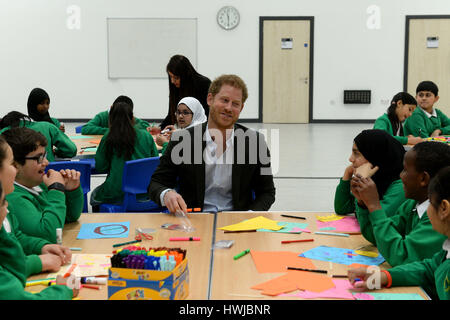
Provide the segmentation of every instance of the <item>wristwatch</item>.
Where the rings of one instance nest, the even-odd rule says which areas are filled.
[[[48,186],[48,190],[57,190],[63,192],[65,192],[65,188],[64,184],[57,182],[56,182],[52,183],[52,184]]]

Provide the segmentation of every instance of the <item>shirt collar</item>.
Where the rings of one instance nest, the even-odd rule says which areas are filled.
[[[429,113],[422,108],[420,108],[425,114],[428,118],[431,118],[432,116],[437,117],[436,109],[434,108],[433,107],[432,113]]]
[[[447,251],[446,259],[450,259],[450,238],[445,241],[444,240],[443,246],[443,250]]]
[[[40,194],[43,190],[38,186],[32,187],[34,188],[29,188],[15,181],[14,180],[14,184],[19,186],[23,188],[28,191],[34,195],[39,196]]]
[[[428,207],[430,202],[428,198],[427,200],[421,203],[416,205],[416,207],[417,213],[420,219],[421,219],[423,215],[426,211]]]
[[[211,145],[214,141],[214,144],[213,145],[217,146],[217,145],[212,138],[209,131],[209,124],[207,123],[206,127],[205,136],[205,140],[207,145]],[[233,127],[230,137],[226,142],[227,150],[230,146],[234,145],[234,127]]]

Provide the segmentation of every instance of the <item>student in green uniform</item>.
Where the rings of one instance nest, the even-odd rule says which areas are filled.
[[[107,110],[99,113],[85,125],[82,128],[81,133],[84,135],[104,135],[108,131],[109,125],[109,111]],[[149,123],[145,121],[138,118],[133,118],[137,129],[146,129],[149,127]],[[129,97],[121,95],[114,101],[113,106],[115,103],[122,102],[130,105],[133,110],[133,101]]]
[[[450,164],[450,147],[445,144],[437,142],[421,142],[408,151],[404,158],[404,168],[400,176],[403,183],[406,198],[408,198],[398,209],[394,216],[389,217],[381,205],[376,187],[372,179],[357,175],[352,178],[352,188],[356,190],[360,199],[368,209],[368,213],[358,217],[363,235],[366,239],[376,245],[381,254],[392,267],[432,257],[441,247],[445,237],[434,230],[426,213],[429,204],[428,193],[428,186],[430,181],[440,169]]]
[[[13,237],[19,234],[7,230],[11,224],[6,217],[8,212],[7,209],[8,203],[5,199],[5,193],[11,193],[14,189],[13,182],[16,171],[13,165],[13,158],[11,149],[2,137],[0,137],[0,245],[0,300],[47,299],[51,300],[58,299],[70,299],[78,294],[78,290],[73,290],[65,286],[66,279],[58,277],[56,282],[59,284],[43,290],[35,295],[24,290],[27,277],[34,272],[39,272],[44,270],[45,261],[41,261],[38,256],[25,256],[24,252],[25,248],[32,250],[39,247],[42,240],[35,238],[27,238],[28,242],[22,237],[23,244],[19,243],[18,239]],[[49,246],[45,245],[41,247],[42,253],[46,250],[53,251]],[[70,259],[70,252],[63,252],[68,255],[67,259]],[[27,245],[23,247],[26,241]],[[52,267],[47,270],[51,271]]]
[[[415,110],[417,103],[413,96],[406,92],[398,92],[393,98],[387,112],[381,116],[375,121],[373,129],[379,129],[387,132],[404,145],[408,144],[413,145],[423,141],[423,138],[411,136],[404,136],[403,123],[412,113]]]
[[[17,168],[17,174],[15,180],[15,191],[7,196],[10,214],[15,216],[23,233],[44,239],[52,243],[56,243],[56,228],[63,228],[65,223],[77,221],[83,208],[83,194],[80,184],[80,172],[68,169],[57,172],[51,169],[45,174],[45,169],[48,164],[45,148],[47,142],[44,136],[38,132],[27,128],[14,128],[4,132],[3,135],[13,151],[15,167]]]
[[[51,243],[43,239],[26,235],[19,230],[17,220],[14,215],[8,215],[3,221],[3,227],[11,238],[15,239],[22,247],[26,255],[27,274],[29,275],[46,271],[55,272],[59,270],[61,265],[70,262],[71,258],[71,251],[66,247]],[[14,162],[13,153],[10,147],[0,134],[0,181],[6,195],[14,191],[14,182],[17,170],[14,166]]]
[[[59,122],[56,118],[50,117],[49,111],[50,103],[50,99],[48,93],[44,90],[40,88],[35,88],[30,92],[27,103],[28,114],[30,118],[37,122],[42,122],[40,121],[48,122],[55,125],[59,129],[63,132],[65,132],[65,128],[64,124]]]
[[[415,109],[411,116],[405,122],[404,129],[405,135],[411,135],[424,138],[445,135],[450,135],[450,119],[440,110],[434,107],[434,106],[439,99],[437,85],[431,81],[422,81],[416,89],[416,97],[419,107]]]
[[[101,140],[95,156],[95,168],[98,173],[108,173],[104,183],[93,190],[91,195],[90,202],[94,212],[98,211],[100,203],[119,204],[123,201],[122,181],[123,169],[126,161],[158,156],[158,151],[152,135],[145,129],[139,129],[135,124],[135,119],[133,116],[132,105],[124,102],[117,102],[113,104],[109,113],[109,121],[110,127]]]
[[[367,213],[367,209],[362,202],[358,200],[352,192],[351,187],[351,179],[357,170],[363,169],[365,166],[372,167],[378,167],[378,171],[374,174],[372,178],[376,185],[377,190],[380,195],[382,205],[386,212],[389,216],[393,215],[399,206],[406,200],[404,194],[403,187],[400,178],[400,173],[403,168],[403,158],[405,151],[402,145],[395,139],[385,131],[372,129],[363,131],[355,137],[350,158],[351,165],[347,167],[336,189],[334,204],[334,209],[337,214],[346,214],[356,212],[357,217]]]
[[[61,158],[71,158],[75,156],[77,152],[77,148],[72,140],[54,125],[48,122],[33,122],[28,116],[16,111],[12,111],[5,115],[0,122],[0,133],[15,127],[26,127],[41,133],[46,138],[47,142],[46,150],[47,152],[47,159],[51,162],[55,161],[55,155]]]
[[[427,211],[427,214],[432,225],[433,229],[445,236],[446,240],[442,243],[442,248],[430,258],[398,266],[381,273],[380,285],[384,287],[397,286],[421,286],[433,297],[437,296],[440,300],[450,300],[450,165],[438,171],[440,172],[431,180],[428,190],[428,197],[430,201]],[[365,268],[359,268],[357,269],[350,269],[348,272],[350,282],[355,283],[355,278],[359,278],[366,281],[370,276]],[[360,287],[368,289],[365,281],[356,284],[355,287]]]

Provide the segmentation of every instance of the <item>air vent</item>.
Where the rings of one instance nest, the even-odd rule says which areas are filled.
[[[344,104],[370,104],[371,102],[371,90],[344,90]]]

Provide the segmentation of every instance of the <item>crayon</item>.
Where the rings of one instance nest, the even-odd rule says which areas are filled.
[[[233,257],[234,260],[236,260],[249,253],[250,251],[250,249],[246,249],[248,250],[245,250],[238,254]]]

